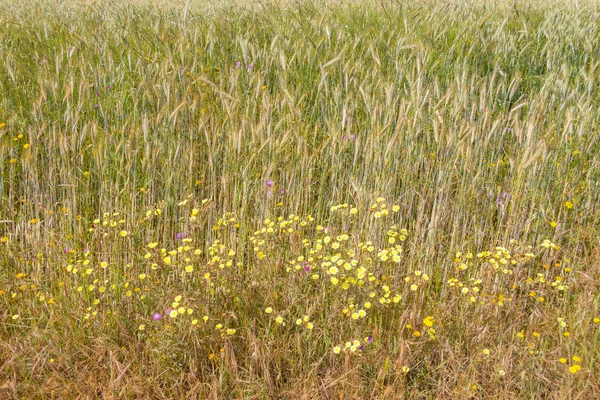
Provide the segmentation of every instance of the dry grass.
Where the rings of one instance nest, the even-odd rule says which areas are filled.
[[[0,398],[596,398],[600,397],[600,245],[599,39],[597,5],[590,2],[479,2],[475,4],[425,2],[253,3],[61,2],[56,1],[0,2]]]

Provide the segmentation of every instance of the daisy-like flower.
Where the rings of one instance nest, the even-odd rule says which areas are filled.
[[[423,320],[423,324],[429,327],[433,326],[435,320],[432,316],[428,316]]]
[[[581,370],[581,366],[577,364],[570,366],[569,368],[569,372],[572,372],[570,373],[575,374]]]

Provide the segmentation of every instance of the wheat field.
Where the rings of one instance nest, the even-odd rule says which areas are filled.
[[[267,2],[0,0],[0,399],[600,399],[600,13],[597,2],[587,1],[271,1]]]

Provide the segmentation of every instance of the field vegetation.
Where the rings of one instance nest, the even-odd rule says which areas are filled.
[[[594,1],[429,2],[425,1],[165,2],[1,0],[0,11],[0,398],[204,399],[209,398],[306,399],[321,398],[600,399],[600,14]]]

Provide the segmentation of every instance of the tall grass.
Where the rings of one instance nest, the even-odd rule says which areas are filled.
[[[599,270],[600,43],[597,5],[592,2],[433,3],[417,2],[186,3],[38,1],[0,3],[0,294],[0,397],[203,398],[310,398],[314,397],[367,398],[598,398],[600,321]],[[184,316],[168,317],[164,308],[186,308]],[[374,303],[358,319],[351,317],[366,301]],[[341,256],[340,273],[330,271]],[[359,339],[361,349],[345,348]],[[160,312],[163,318],[153,322],[151,313]]]

